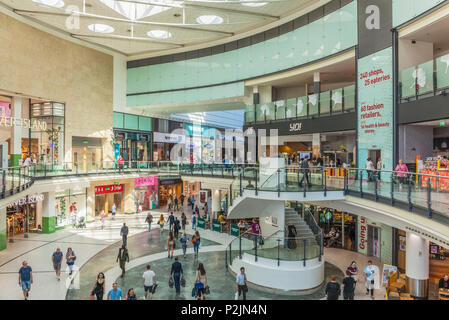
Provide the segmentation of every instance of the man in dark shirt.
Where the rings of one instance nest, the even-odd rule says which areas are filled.
[[[344,278],[342,282],[342,286],[341,286],[343,290],[343,294],[344,300],[354,300],[354,295],[356,282],[355,282],[354,278],[351,277],[351,273],[348,269],[346,272],[347,277]]]
[[[119,250],[119,252],[116,261],[120,263],[120,267],[122,271],[121,277],[123,278],[123,277],[125,273],[125,263],[128,262],[129,262],[129,258],[128,251],[125,246],[124,243]]]
[[[328,283],[327,283],[325,292],[327,296],[327,300],[338,300],[339,297],[341,293],[340,285],[336,280],[336,276],[332,276],[331,279],[332,280]]]
[[[174,224],[175,219],[173,218],[175,218],[173,214],[173,212],[171,212],[168,218],[169,224],[169,230],[170,232],[174,230],[172,229]]]
[[[181,293],[180,292],[180,280],[182,276],[183,278],[183,271],[181,263],[178,261],[178,257],[175,257],[175,261],[172,265],[171,272],[171,276],[173,276],[174,284],[176,291],[177,294]]]
[[[445,274],[444,277],[439,280],[439,288],[442,289],[449,290],[449,278],[448,274]]]
[[[126,227],[126,223],[123,223],[123,225],[120,231],[120,235],[122,236],[122,241],[124,246],[127,246],[127,238],[129,231],[129,229],[127,225]]]
[[[180,227],[180,222],[177,217],[175,217],[174,224],[174,236],[177,240],[178,239]]]
[[[299,184],[301,188],[304,180],[305,178],[307,183],[307,184],[310,188],[311,184],[309,178],[309,164],[308,160],[309,158],[308,156],[304,156],[306,157],[301,161],[300,166],[301,170],[299,171],[304,174]]]

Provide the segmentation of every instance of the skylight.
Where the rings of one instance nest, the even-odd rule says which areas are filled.
[[[88,26],[88,29],[92,31],[97,33],[101,33],[106,34],[114,32],[114,28],[111,26],[103,24],[92,24]]]
[[[162,4],[179,5],[179,1],[165,0],[152,0],[151,4],[138,3],[121,1],[111,0],[99,0],[104,4],[112,9],[130,20],[137,20],[157,14],[166,11],[172,8],[168,7],[154,5],[154,3],[160,2]],[[145,2],[144,0],[140,0],[140,2]]]
[[[172,37],[172,35],[170,32],[163,30],[152,30],[147,33],[147,35],[150,37],[156,39],[167,39]]]
[[[224,21],[222,17],[214,15],[204,15],[200,16],[196,19],[199,24],[220,24]]]
[[[33,0],[33,2],[44,5],[57,8],[60,8],[64,7],[65,4],[63,0]]]
[[[268,4],[267,2],[245,2],[240,4],[242,4],[242,5],[250,7],[259,7],[264,6]]]

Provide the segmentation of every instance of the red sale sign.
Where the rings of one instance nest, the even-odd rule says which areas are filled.
[[[95,189],[95,195],[101,194],[112,193],[122,192],[123,190],[123,184],[119,184],[121,185],[112,185],[96,186]]]

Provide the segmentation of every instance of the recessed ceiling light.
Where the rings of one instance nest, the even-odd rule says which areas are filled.
[[[259,7],[264,6],[268,4],[268,2],[245,2],[247,3],[242,3],[242,5],[250,7]]]
[[[114,32],[115,29],[111,26],[103,24],[92,24],[88,26],[88,29],[94,32],[99,33],[103,33],[105,34]]]
[[[220,24],[224,21],[222,17],[214,15],[201,15],[203,16],[199,16],[196,20],[199,24]]]
[[[163,30],[152,30],[147,33],[147,34],[149,37],[157,39],[167,39],[172,37],[172,35],[170,32]]]
[[[44,5],[52,7],[60,8],[64,7],[65,4],[63,0],[33,0],[33,2]]]

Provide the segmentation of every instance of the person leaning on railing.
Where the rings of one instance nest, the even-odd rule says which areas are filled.
[[[406,184],[407,182],[407,176],[409,171],[407,166],[403,163],[402,159],[401,161],[400,159],[395,169],[397,177],[398,177],[399,183],[400,188],[402,188],[402,184]]]

